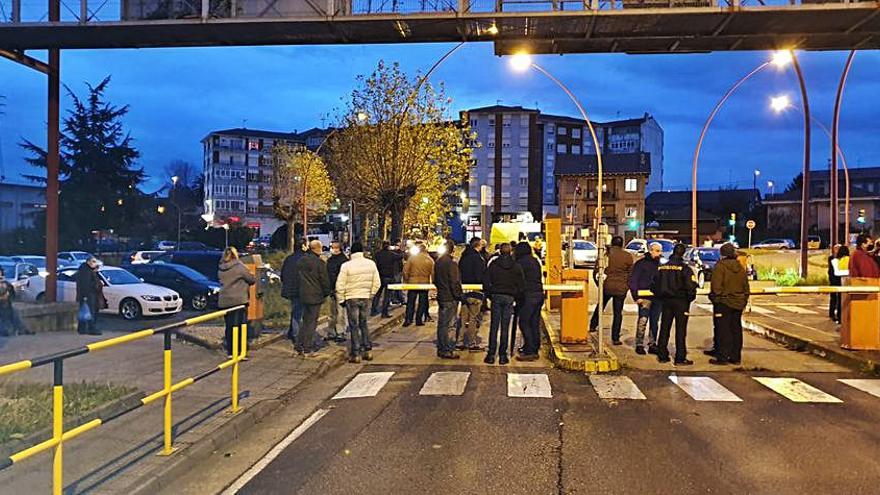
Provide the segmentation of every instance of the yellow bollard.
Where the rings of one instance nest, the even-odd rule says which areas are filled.
[[[58,359],[55,363],[53,395],[53,436],[58,442],[55,448],[53,463],[53,495],[61,495],[63,490],[63,444],[62,440],[63,430],[63,392],[62,369],[62,361]]]
[[[241,358],[244,359],[247,353],[247,324],[246,322],[242,324],[241,331]]]
[[[240,358],[239,353],[239,327],[233,327],[232,335],[232,358],[233,362],[232,377],[232,391],[231,404],[232,402],[231,412],[236,414],[239,410],[238,403],[238,388],[239,366],[239,362]]]
[[[163,450],[157,455],[164,456],[171,455],[176,449],[172,447],[173,438],[172,437],[173,430],[172,429],[172,361],[171,340],[171,334],[165,331],[164,340],[164,390],[165,394],[164,415],[164,443]]]

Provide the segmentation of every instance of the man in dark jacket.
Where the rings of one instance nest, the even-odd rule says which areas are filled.
[[[632,255],[623,249],[623,238],[619,236],[614,236],[606,253],[608,263],[605,272],[605,279],[603,287],[603,301],[601,307],[597,304],[590,321],[590,332],[595,331],[598,326],[599,311],[603,311],[609,301],[613,301],[612,341],[614,345],[621,345],[620,337],[624,304],[626,295],[629,289],[628,285],[629,277],[634,263]]]
[[[454,323],[459,303],[465,301],[461,283],[461,277],[459,268],[452,257],[455,247],[454,241],[446,240],[445,245],[446,252],[435,261],[433,278],[437,293],[438,311],[437,334],[437,356],[443,359],[458,359],[459,357],[454,351],[455,342],[454,337]]]
[[[100,300],[100,293],[103,285],[98,275],[98,260],[91,256],[86,262],[81,264],[75,276],[76,286],[76,300],[78,305],[85,303],[88,307],[91,314],[91,319],[87,321],[78,321],[78,326],[77,330],[79,334],[99,335],[102,333],[95,328],[98,312],[101,308]]]
[[[341,243],[337,241],[332,241],[330,247],[330,253],[331,255],[327,261],[327,269],[331,289],[335,287],[343,263],[348,262],[348,258],[342,250]],[[345,332],[346,324],[342,324],[343,332],[338,332],[337,327],[340,311],[340,307],[337,298],[335,290],[331,290],[330,313],[327,333],[325,340],[332,340],[336,342],[345,342]]]
[[[509,343],[510,322],[512,315],[514,302],[523,293],[525,282],[522,268],[512,258],[510,244],[504,243],[499,246],[499,256],[488,265],[484,278],[483,287],[485,293],[491,302],[491,313],[489,343],[487,353],[484,362],[488,364],[494,364],[496,350],[499,356],[499,364],[506,365],[509,361],[507,354]],[[500,349],[498,340],[500,331]]]
[[[523,336],[523,345],[521,354],[516,359],[526,361],[537,360],[540,347],[540,327],[541,309],[544,299],[542,268],[532,247],[526,242],[517,243],[515,254],[515,263],[521,267],[524,277],[524,284],[522,294],[516,305],[520,329]]]
[[[326,263],[321,259],[322,245],[319,240],[312,240],[309,244],[309,251],[301,258],[297,264],[299,279],[298,296],[303,309],[302,324],[297,341],[300,352],[310,357],[314,355],[314,340],[320,309],[324,301],[331,293],[331,288]]]
[[[461,349],[468,349],[474,353],[482,350],[479,344],[479,333],[482,317],[481,307],[484,300],[483,293],[479,291],[467,291],[465,295],[465,300],[461,306],[460,316],[461,336],[457,335],[456,339],[461,338]],[[486,268],[486,261],[477,250],[482,242],[479,237],[473,237],[464,251],[459,261],[462,284],[482,284]]]
[[[298,295],[299,276],[298,269],[298,263],[305,253],[305,247],[300,238],[294,239],[294,248],[292,253],[286,257],[283,263],[281,271],[281,279],[282,283],[281,292],[282,297],[289,300],[291,305],[291,319],[287,335],[289,339],[295,343],[297,338],[302,321],[302,308]]]
[[[726,243],[720,249],[721,260],[713,268],[711,281],[710,298],[714,305],[715,327],[718,337],[718,344],[717,353],[714,359],[710,359],[709,363],[718,365],[737,364],[741,363],[742,339],[742,313],[748,302],[750,291],[747,272],[737,259],[736,249],[732,244]]]
[[[652,289],[656,299],[662,302],[661,323],[657,346],[657,356],[659,362],[669,362],[668,343],[673,320],[676,326],[675,337],[676,352],[675,357],[675,365],[692,365],[693,361],[687,360],[686,337],[690,303],[696,298],[697,281],[692,271],[685,263],[682,257],[687,247],[683,244],[677,244],[674,248],[668,262],[660,266],[654,278]]]
[[[634,265],[629,280],[629,286],[633,300],[638,304],[638,318],[636,332],[635,350],[637,354],[645,355],[644,339],[646,327],[650,326],[650,333],[648,339],[648,352],[652,354],[658,353],[656,344],[659,327],[659,320],[661,312],[661,302],[654,298],[637,295],[640,290],[650,290],[655,276],[660,265],[660,258],[662,254],[662,246],[655,242],[649,245],[648,253]]]
[[[371,317],[380,314],[379,304],[381,300],[381,314],[383,318],[390,318],[389,310],[391,299],[391,293],[386,287],[395,282],[395,274],[397,267],[403,259],[403,254],[396,250],[396,246],[392,246],[389,241],[383,241],[381,250],[375,256],[375,262],[380,275],[381,284],[380,289],[373,298],[371,312]]]

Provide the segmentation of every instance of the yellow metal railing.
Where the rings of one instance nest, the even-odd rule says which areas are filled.
[[[25,449],[0,460],[0,471],[49,449],[54,449],[53,466],[53,494],[60,495],[63,490],[63,443],[76,437],[164,397],[164,439],[163,448],[159,455],[169,455],[173,453],[172,397],[173,393],[232,366],[231,389],[231,413],[239,412],[239,364],[247,355],[247,323],[234,328],[232,338],[232,358],[201,374],[172,383],[172,360],[171,337],[178,329],[222,317],[230,312],[244,309],[244,306],[237,306],[170,324],[92,343],[81,347],[0,366],[0,376],[7,375],[49,364],[54,365],[52,438]],[[163,389],[142,398],[138,403],[107,417],[97,418],[66,431],[63,427],[63,364],[65,359],[110,348],[152,336],[163,333],[164,339],[164,360]]]
[[[858,293],[862,294],[869,293],[880,293],[880,287],[874,286],[798,286],[794,287],[780,287],[750,288],[750,295],[768,295],[791,294],[816,294],[839,293]],[[638,290],[638,296],[650,297],[654,295],[652,291],[648,290]],[[705,288],[697,290],[697,295],[708,295],[711,291]]]

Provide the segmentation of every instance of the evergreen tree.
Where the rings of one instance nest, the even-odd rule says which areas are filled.
[[[88,96],[83,100],[64,86],[74,105],[64,120],[60,141],[60,217],[59,234],[62,245],[87,240],[93,230],[112,230],[124,236],[140,221],[142,194],[138,187],[146,177],[143,170],[134,166],[140,154],[132,145],[132,138],[123,128],[122,118],[128,113],[129,107],[112,105],[104,97],[110,81],[109,76],[95,86],[88,84]],[[46,168],[46,150],[24,138],[20,145],[34,156],[26,160],[32,166]],[[31,180],[45,182],[44,176],[28,175]]]

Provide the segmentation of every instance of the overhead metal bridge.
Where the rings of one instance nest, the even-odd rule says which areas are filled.
[[[121,48],[142,47],[402,43],[470,41],[494,42],[497,55],[523,50],[535,53],[625,52],[630,53],[675,53],[792,48],[811,50],[877,49],[880,45],[880,2],[834,2],[763,0],[659,0],[588,0],[584,1],[478,0],[60,0],[60,21],[48,23],[47,0],[0,0],[0,51],[13,54],[32,49]]]

